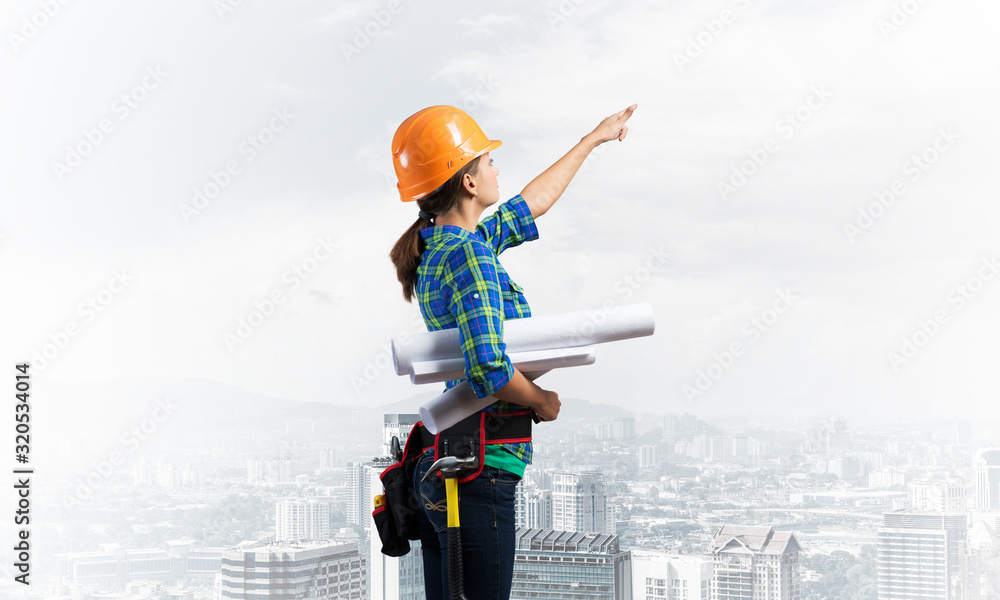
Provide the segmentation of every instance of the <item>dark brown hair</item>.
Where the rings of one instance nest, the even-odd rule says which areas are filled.
[[[415,293],[418,267],[425,249],[425,242],[420,234],[420,230],[433,224],[431,220],[419,216],[395,244],[388,255],[395,266],[398,280],[402,283],[404,300],[411,303]],[[428,195],[418,199],[416,203],[420,210],[437,216],[448,212],[459,204],[461,197],[462,181],[465,174],[476,172],[481,156],[475,158],[464,166],[447,181]]]

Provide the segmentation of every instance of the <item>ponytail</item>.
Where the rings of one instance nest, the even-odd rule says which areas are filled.
[[[389,255],[396,268],[397,276],[403,287],[403,297],[407,302],[411,302],[414,295],[417,276],[417,271],[426,244],[420,234],[421,229],[432,225],[432,220],[419,217],[396,242]]]
[[[426,244],[419,230],[434,225],[430,219],[418,217],[416,221],[409,227],[397,241],[388,255],[396,268],[397,278],[403,286],[403,299],[411,303],[415,295],[417,272]],[[447,181],[432,192],[416,201],[420,210],[437,216],[448,212],[460,204],[461,198],[462,180],[465,174],[476,171],[481,157],[476,157],[466,164]]]

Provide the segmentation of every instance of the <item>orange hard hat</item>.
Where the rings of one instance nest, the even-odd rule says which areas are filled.
[[[469,161],[500,146],[500,140],[490,140],[475,121],[463,110],[450,106],[434,106],[424,109],[407,118],[398,128],[392,140],[393,163],[398,181],[397,187],[403,202],[417,200],[429,194],[443,184]]]

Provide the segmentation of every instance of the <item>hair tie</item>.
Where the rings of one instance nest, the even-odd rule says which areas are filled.
[[[418,216],[423,219],[432,220],[434,217],[434,215],[421,210],[421,211],[418,212]]]

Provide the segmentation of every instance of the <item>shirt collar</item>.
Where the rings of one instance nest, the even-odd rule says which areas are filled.
[[[443,242],[452,237],[457,237],[464,240],[471,239],[484,240],[476,233],[471,232],[462,227],[453,225],[436,225],[421,229],[420,233],[427,245],[434,245]]]

